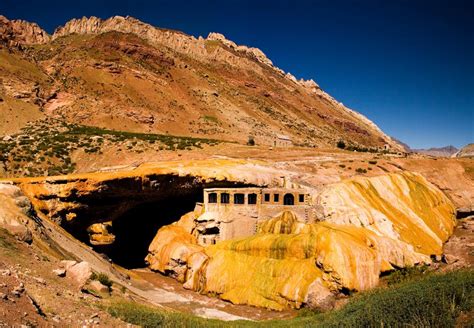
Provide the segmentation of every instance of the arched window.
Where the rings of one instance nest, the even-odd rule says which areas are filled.
[[[228,204],[230,199],[230,197],[229,193],[221,193],[221,203],[224,204]]]
[[[283,199],[284,203],[284,205],[294,205],[294,196],[292,194],[288,193],[286,194],[285,194]]]
[[[257,195],[254,193],[252,193],[248,195],[248,204],[256,204],[257,202]]]
[[[208,196],[208,203],[217,203],[217,193],[209,193]]]
[[[237,193],[235,194],[234,195],[234,204],[244,204],[245,202],[245,195],[241,193]]]

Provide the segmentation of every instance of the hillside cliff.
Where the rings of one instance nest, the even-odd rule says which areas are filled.
[[[36,25],[4,19],[0,22],[5,35],[22,46],[21,50],[13,49],[10,42],[0,53],[3,59],[0,63],[0,73],[4,86],[0,89],[3,111],[10,111],[26,103],[31,117],[46,116],[59,118],[71,122],[129,131],[161,133],[213,138],[244,143],[251,134],[258,144],[272,145],[277,134],[287,134],[296,145],[334,147],[339,139],[356,146],[380,148],[388,143],[393,151],[401,150],[400,146],[364,116],[344,106],[322,90],[313,80],[300,80],[276,67],[260,49],[235,44],[218,33],[210,33],[207,38],[190,36],[178,31],[157,28],[131,17],[116,16],[105,20],[94,17],[70,20],[50,37]],[[0,122],[0,129],[10,134],[11,124]],[[9,26],[25,26],[15,28]]]
[[[50,38],[47,32],[40,28],[36,23],[32,23],[22,20],[8,20],[5,16],[0,15],[0,43],[4,43],[10,46],[28,45],[35,44],[40,44],[44,43],[49,42]]]

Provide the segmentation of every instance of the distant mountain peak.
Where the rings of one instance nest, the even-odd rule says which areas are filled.
[[[451,145],[447,145],[449,146],[439,147],[432,147],[428,149],[413,149],[414,152],[421,153],[427,155],[435,156],[440,157],[449,157],[456,153],[458,150],[457,148]]]

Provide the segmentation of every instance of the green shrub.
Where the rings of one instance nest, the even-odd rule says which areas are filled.
[[[346,147],[346,145],[344,141],[341,140],[337,142],[337,147],[341,149],[345,149]]]
[[[403,268],[394,271],[389,273],[389,274],[382,278],[389,286],[398,284],[423,278],[429,274],[429,267],[426,265],[422,265],[420,266],[415,266]]]
[[[344,164],[339,164],[339,167],[344,168],[347,166]]]
[[[368,163],[373,165],[377,164],[377,161],[375,160],[369,160]]]
[[[362,168],[357,168],[356,171],[358,173],[362,173],[360,174],[364,173],[367,173],[367,170]]]
[[[255,146],[255,140],[253,136],[249,136],[248,138],[247,145],[251,146]]]
[[[103,285],[108,287],[109,289],[112,287],[113,283],[112,279],[111,281],[108,275],[104,273],[96,273],[94,272],[91,277],[92,280],[96,280],[103,284]]]

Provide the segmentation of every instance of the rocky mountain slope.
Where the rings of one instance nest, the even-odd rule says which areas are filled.
[[[0,19],[0,78],[0,134],[17,133],[26,123],[47,117],[77,123],[118,130],[210,138],[245,143],[251,134],[260,145],[272,145],[277,134],[288,135],[296,145],[334,147],[339,140],[344,140],[347,146],[382,148],[387,143],[393,151],[401,151],[401,147],[364,116],[344,106],[322,90],[314,81],[297,80],[294,76],[279,69],[259,49],[238,45],[217,33],[210,33],[207,38],[189,36],[181,32],[157,28],[133,18],[117,16],[104,20],[94,17],[70,20],[50,36],[34,23],[6,19],[3,15]]]
[[[465,146],[458,151],[454,154],[453,153],[453,157],[474,157],[474,143],[472,143]]]

